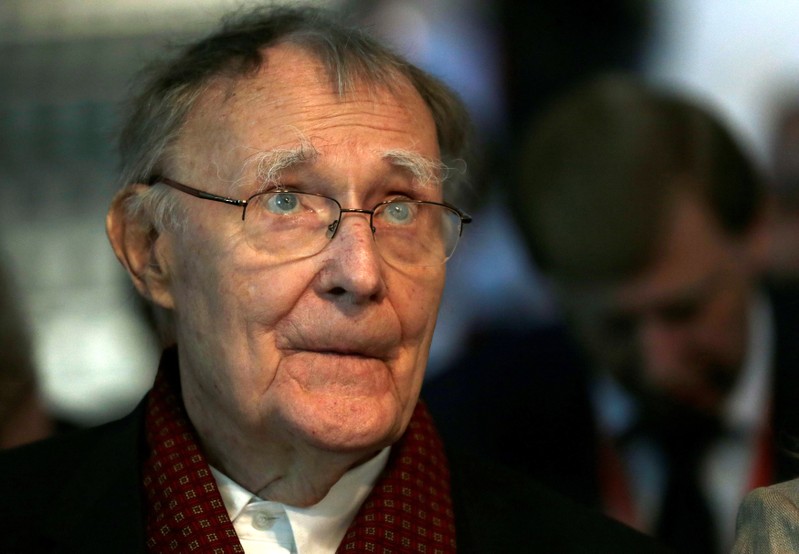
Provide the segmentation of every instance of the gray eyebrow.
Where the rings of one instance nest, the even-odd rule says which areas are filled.
[[[277,149],[260,152],[251,157],[248,163],[255,165],[260,191],[279,184],[281,173],[296,166],[315,161],[320,154],[308,139],[302,139],[300,145],[295,148]],[[413,176],[417,186],[422,187],[439,186],[445,178],[448,171],[447,166],[439,160],[432,159],[410,150],[395,149],[383,152],[381,157],[392,165],[409,171]]]
[[[309,140],[302,140],[298,147],[287,149],[277,149],[261,152],[255,155],[249,162],[256,164],[256,174],[262,190],[280,183],[280,174],[286,170],[315,160],[320,155]]]
[[[400,167],[410,171],[418,185],[423,187],[440,185],[446,177],[448,170],[447,166],[439,160],[430,159],[415,152],[406,150],[397,149],[387,151],[383,153],[382,157],[394,166]]]

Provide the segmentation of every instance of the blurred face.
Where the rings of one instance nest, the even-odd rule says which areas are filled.
[[[375,246],[367,214],[345,213],[335,237],[318,254],[280,262],[256,249],[244,235],[241,209],[175,192],[188,214],[187,226],[180,232],[165,233],[157,241],[169,280],[162,304],[174,309],[184,397],[192,420],[206,442],[227,433],[223,444],[257,440],[283,441],[290,449],[303,444],[334,451],[372,450],[394,442],[403,433],[417,400],[444,282],[444,267],[394,267],[384,262]],[[401,198],[441,201],[442,194],[439,182],[424,183],[385,153],[403,151],[434,162],[440,160],[435,126],[428,108],[409,84],[394,93],[361,87],[343,98],[337,96],[316,62],[294,46],[277,46],[267,52],[268,63],[254,78],[213,86],[190,115],[168,177],[209,192],[245,198],[264,188],[264,173],[270,175],[266,186],[322,194],[337,199],[343,207],[371,209],[380,201]],[[283,159],[282,169],[269,166],[276,159]],[[284,155],[302,150],[306,155]]]
[[[572,297],[568,310],[573,319],[579,336],[599,366],[610,370],[631,390],[646,400],[664,400],[710,412],[718,411],[735,383],[745,357],[748,334],[748,309],[753,289],[754,262],[749,237],[733,237],[727,234],[699,201],[688,195],[677,196],[655,261],[641,273],[606,289]]]

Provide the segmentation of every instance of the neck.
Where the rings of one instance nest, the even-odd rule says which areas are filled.
[[[261,430],[251,433],[242,433],[241,426],[234,422],[210,418],[202,411],[193,410],[187,401],[187,412],[196,429],[209,463],[239,484],[261,498],[297,507],[307,507],[320,502],[348,470],[372,458],[381,450],[350,452],[331,452],[301,443],[297,444],[296,438],[276,436],[268,431]]]
[[[338,454],[327,452],[261,452],[257,453],[237,451],[210,449],[209,461],[232,479],[261,498],[297,507],[309,507],[321,501],[346,472],[372,458],[378,451],[359,457],[347,454]]]

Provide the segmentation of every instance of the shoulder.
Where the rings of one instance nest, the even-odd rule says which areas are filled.
[[[423,384],[422,394],[445,444],[486,457],[538,479],[585,503],[596,503],[598,496],[596,465],[597,436],[589,389],[589,368],[562,327],[547,326],[513,332],[502,330],[486,331],[474,337],[467,349],[467,354],[443,373],[435,375]]]
[[[471,336],[461,355],[453,362],[428,378],[423,385],[422,396],[435,416],[474,416],[475,402],[483,407],[479,416],[495,415],[504,419],[509,409],[531,412],[546,411],[569,396],[581,393],[587,384],[588,368],[565,330],[559,325],[520,330],[486,329]],[[559,395],[557,402],[552,399],[552,395]]]
[[[747,494],[739,509],[736,527],[736,537],[733,554],[763,554],[799,551],[799,537],[796,532],[799,527],[799,480],[793,480],[766,487],[758,488]]]
[[[55,437],[0,452],[0,488],[5,491],[14,490],[19,487],[24,487],[27,493],[52,483],[63,483],[70,473],[95,459],[100,455],[129,452],[138,439],[139,420],[136,411],[127,417],[96,427],[68,431]]]
[[[670,551],[651,538],[563,496],[512,470],[482,460],[452,453],[452,493],[458,536],[459,552],[511,552],[529,549],[544,552],[573,553],[582,552],[623,554],[665,553]]]
[[[766,487],[757,488],[747,494],[739,509],[738,520],[738,527],[756,522],[759,524],[775,522],[782,520],[792,520],[799,525],[799,478]]]
[[[57,545],[80,545],[80,551],[86,552],[112,543],[103,539],[107,536],[135,536],[140,519],[141,505],[139,490],[139,462],[142,450],[141,419],[137,411],[123,419],[94,428],[70,432],[56,437],[0,453],[0,519],[3,523],[3,531],[0,535],[0,552],[34,552],[59,551]],[[137,551],[138,544],[129,540],[130,545],[118,551]],[[82,543],[87,536],[95,539],[88,545]]]

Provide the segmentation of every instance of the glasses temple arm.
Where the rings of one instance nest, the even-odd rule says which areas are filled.
[[[165,177],[159,176],[149,178],[148,185],[163,184],[199,198],[225,203],[237,206],[246,206],[247,201],[217,195],[196,189]]]

